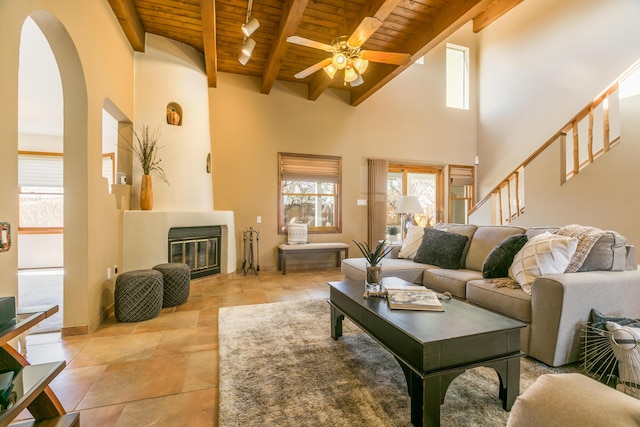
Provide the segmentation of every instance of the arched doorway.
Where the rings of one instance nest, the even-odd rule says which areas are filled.
[[[19,59],[18,143],[19,226],[18,233],[18,303],[22,307],[59,305],[60,311],[32,329],[31,333],[54,332],[61,330],[63,315],[63,229],[64,195],[63,172],[63,106],[62,85],[57,64],[49,43],[40,29],[31,18],[26,18],[22,28]]]

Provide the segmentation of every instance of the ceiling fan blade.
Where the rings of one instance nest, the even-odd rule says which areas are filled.
[[[332,58],[328,58],[326,59],[321,61],[311,66],[306,69],[301,71],[294,75],[295,78],[301,79],[306,77],[310,75],[328,65],[332,62]]]
[[[351,36],[349,37],[348,42],[351,46],[355,46],[359,47],[382,25],[382,21],[375,17],[365,17],[358,26]]]
[[[411,55],[404,53],[385,52],[379,51],[372,51],[362,50],[360,54],[362,58],[374,62],[385,63],[395,65],[408,65],[411,61]]]
[[[333,51],[333,46],[305,38],[297,36],[287,36],[287,41],[291,43],[309,47],[331,52]]]

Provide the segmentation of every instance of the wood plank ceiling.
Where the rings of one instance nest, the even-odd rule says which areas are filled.
[[[260,27],[251,37],[257,42],[252,57],[244,67],[238,60],[243,42],[241,27],[246,21],[249,0],[109,0],[110,5],[134,51],[144,52],[146,32],[176,40],[192,47],[204,55],[209,86],[217,87],[217,72],[230,73],[261,77],[261,93],[268,94],[276,80],[300,82],[308,85],[308,98],[315,101],[328,87],[351,91],[350,105],[358,105],[432,49],[467,22],[473,20],[474,32],[480,31],[524,0],[253,0],[251,16],[259,19]],[[295,35],[330,45],[336,37],[352,34],[364,17],[379,17],[383,24],[362,44],[362,49],[411,54],[412,61],[407,65],[393,65],[371,62],[363,77],[365,83],[358,87],[345,86],[339,73],[332,80],[321,69],[303,79],[295,79],[295,74],[332,55],[321,50],[286,42],[287,37]]]

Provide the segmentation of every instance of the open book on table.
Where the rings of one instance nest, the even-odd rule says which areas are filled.
[[[405,286],[403,287],[386,287],[387,293],[387,299],[390,309],[418,310],[435,311],[445,311],[439,299],[437,293],[422,286]]]

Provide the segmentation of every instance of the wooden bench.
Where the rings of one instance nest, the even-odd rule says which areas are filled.
[[[344,258],[348,258],[349,244],[338,242],[324,242],[322,243],[290,244],[280,244],[278,247],[278,270],[282,270],[282,274],[286,276],[286,261],[288,255],[296,254],[324,253],[331,252],[336,253],[336,264],[339,268],[341,264],[341,253],[344,253]]]

